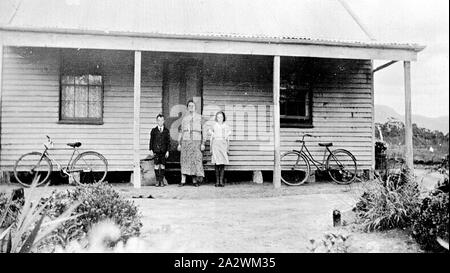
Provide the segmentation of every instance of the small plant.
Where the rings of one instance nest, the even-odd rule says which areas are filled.
[[[147,252],[151,249],[151,245],[146,240],[136,237],[131,237],[125,242],[121,240],[121,229],[117,224],[110,220],[104,220],[92,225],[87,235],[87,240],[85,243],[75,240],[70,241],[65,247],[57,246],[55,252],[60,253],[74,253],[87,252],[94,253],[117,252]]]
[[[23,199],[17,200],[13,200],[12,195],[8,197],[6,193],[0,193],[0,229],[4,229],[16,223],[18,217],[17,217],[23,205]]]
[[[375,153],[377,154],[381,154],[385,153],[386,149],[387,151],[388,146],[386,142],[382,141],[376,141],[375,146]]]
[[[436,251],[444,251],[443,242],[447,242],[447,246],[448,248],[449,236],[449,193],[438,189],[431,192],[422,202],[420,209],[416,216],[412,227],[413,237],[425,250]],[[447,178],[447,191],[448,189],[448,176]]]
[[[437,242],[444,248],[448,251],[449,249],[449,242],[448,240],[446,241],[439,237],[437,237]]]
[[[53,235],[57,239],[57,243],[64,246],[70,241],[82,239],[86,239],[88,232],[93,224],[109,219],[120,227],[120,239],[125,241],[129,238],[140,234],[140,230],[142,226],[141,220],[141,216],[133,202],[122,198],[117,191],[112,188],[112,186],[106,183],[98,183],[88,185],[78,186],[73,190],[69,190],[52,195],[47,206],[53,217],[57,217],[72,203],[76,201],[80,202],[80,206],[76,209],[76,213],[84,214],[75,221],[66,221]]]
[[[363,225],[366,231],[383,230],[409,227],[412,223],[412,217],[416,214],[420,201],[419,197],[420,193],[418,185],[407,168],[402,168],[400,172],[389,175],[384,180],[380,178],[374,181],[372,185],[360,197],[355,209],[357,221]]]
[[[349,250],[348,238],[349,240],[350,235],[346,235],[331,233],[326,233],[322,239],[317,241],[313,239],[310,240],[310,245],[309,250],[314,253],[347,253]]]
[[[442,163],[438,166],[437,171],[441,174],[443,175],[443,179],[439,180],[437,186],[437,190],[439,190],[446,193],[449,193],[449,171],[448,160],[448,156],[447,156]]]
[[[25,199],[23,206],[13,223],[0,233],[0,252],[12,253],[21,252],[19,253],[30,252],[34,249],[62,223],[69,220],[74,219],[80,215],[69,216],[76,209],[79,203],[75,202],[70,205],[60,216],[55,219],[44,221],[49,218],[44,210],[46,206],[40,202],[42,200],[35,200]],[[34,179],[31,186],[29,195],[32,196],[39,180],[39,176],[35,179]],[[8,213],[9,207],[6,207],[5,213]],[[9,206],[10,202],[6,203]]]

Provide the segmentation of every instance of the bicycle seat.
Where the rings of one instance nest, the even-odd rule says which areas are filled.
[[[74,143],[67,143],[67,146],[69,146],[73,148],[78,147],[79,147],[83,144],[80,142],[76,142]]]
[[[334,145],[331,143],[319,143],[318,145],[322,147],[330,147]]]

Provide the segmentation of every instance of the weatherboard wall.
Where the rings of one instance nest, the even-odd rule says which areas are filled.
[[[108,159],[110,171],[132,171],[133,109],[133,51],[92,51],[102,62],[102,72],[104,79],[104,108],[102,125],[59,124],[59,97],[60,49],[49,49],[5,47],[3,59],[1,122],[1,169],[11,171],[15,160],[23,153],[42,150],[46,135],[52,136],[57,147],[64,147],[67,142],[79,141],[83,143],[82,150],[98,150]],[[229,169],[244,170],[273,170],[273,135],[271,106],[272,102],[272,58],[268,57],[224,55],[203,55],[203,115],[210,120],[218,110],[225,110],[233,135],[231,142]],[[282,152],[298,147],[298,133],[312,133],[316,138],[308,139],[308,144],[314,156],[321,159],[323,149],[317,146],[318,142],[333,142],[336,148],[346,148],[356,156],[360,169],[368,169],[372,164],[372,78],[370,61],[360,61],[321,59],[321,63],[330,72],[313,85],[313,128],[281,128],[281,146]],[[155,124],[155,116],[162,111],[163,59],[161,54],[144,52],[142,62],[141,132],[140,139],[142,157],[148,155],[148,133]],[[65,164],[70,154],[66,151],[54,153],[57,159]],[[209,151],[204,154],[209,160]]]
[[[15,161],[22,154],[32,151],[42,151],[47,134],[55,141],[55,148],[65,148],[67,142],[82,141],[82,150],[94,150],[100,152],[108,159],[109,169],[115,171],[132,170],[133,128],[133,68],[134,56],[133,52],[119,51],[96,51],[94,55],[104,62],[101,66],[104,84],[104,90],[103,125],[59,124],[59,98],[60,50],[55,49],[23,48],[6,47],[4,51],[1,128],[1,164],[2,170],[12,170]],[[155,125],[155,117],[161,110],[162,75],[161,70],[161,61],[148,54],[143,54],[141,97],[141,133],[140,137],[141,151],[143,155],[148,154],[148,137],[150,129]],[[70,156],[70,151],[49,151],[60,162],[66,164]]]
[[[273,127],[271,106],[273,99],[271,76],[273,57],[240,56],[221,56],[205,57],[204,64],[204,72],[203,91],[204,105],[203,114],[207,117],[211,117],[219,110],[225,110],[229,124],[233,131],[230,150],[230,169],[236,169],[273,170]],[[306,138],[307,144],[313,156],[321,161],[323,157],[324,148],[317,145],[321,142],[334,142],[332,149],[343,148],[352,152],[358,160],[358,169],[369,169],[372,165],[373,148],[372,141],[372,118],[373,114],[372,99],[372,69],[370,60],[315,59],[315,67],[319,66],[322,74],[311,85],[313,97],[312,115],[313,117],[312,128],[281,128],[281,152],[299,148],[299,144],[296,140],[301,139],[299,135],[307,133],[312,134],[315,138]]]

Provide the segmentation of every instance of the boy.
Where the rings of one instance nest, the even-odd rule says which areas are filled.
[[[154,156],[154,163],[156,179],[157,183],[155,186],[164,186],[164,177],[166,160],[169,156],[170,138],[170,133],[168,129],[164,125],[164,117],[162,114],[158,114],[156,118],[158,125],[151,130],[150,137],[149,148],[150,152],[150,156]]]

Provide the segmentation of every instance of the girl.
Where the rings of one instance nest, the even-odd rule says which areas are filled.
[[[212,158],[211,160],[214,165],[215,163],[216,181],[215,187],[224,187],[224,169],[225,165],[229,164],[228,154],[229,152],[229,140],[231,133],[229,126],[225,123],[226,119],[225,113],[221,111],[216,113],[215,120],[216,121],[212,127],[209,131],[211,135],[210,142]]]

